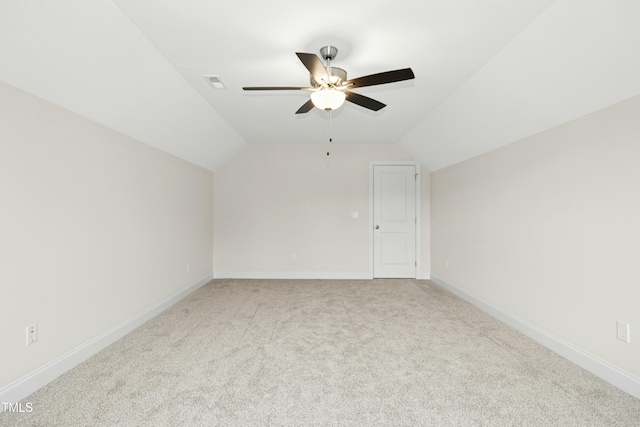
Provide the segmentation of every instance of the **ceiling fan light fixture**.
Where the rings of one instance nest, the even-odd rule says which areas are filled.
[[[321,89],[311,93],[311,102],[318,108],[327,111],[333,110],[339,108],[344,103],[346,96],[344,92],[335,89],[330,88],[326,89]]]

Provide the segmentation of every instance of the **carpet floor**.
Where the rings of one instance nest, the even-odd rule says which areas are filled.
[[[29,413],[0,413],[0,426],[189,426],[212,425],[229,426],[287,425],[506,426],[640,426],[640,401],[587,372],[431,282],[405,279],[363,281],[223,280],[212,281],[122,339],[25,399],[34,409]]]

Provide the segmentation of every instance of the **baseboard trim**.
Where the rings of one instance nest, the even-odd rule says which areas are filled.
[[[640,379],[562,339],[525,320],[492,305],[452,284],[435,274],[431,273],[431,281],[444,288],[503,322],[556,353],[636,398],[640,399]]]
[[[297,271],[222,271],[220,272],[214,272],[213,278],[218,279],[280,279],[285,280],[289,279],[298,280],[313,280],[317,279],[322,280],[372,280],[373,278],[369,271],[357,272],[335,272],[327,271],[319,272]],[[430,280],[430,272],[419,272],[416,280]]]
[[[368,271],[358,272],[308,271],[219,271],[214,273],[213,277],[216,279],[283,279],[306,280],[320,279],[323,280],[368,280],[372,279]]]
[[[157,315],[207,283],[212,279],[213,275],[209,274],[196,282],[168,296],[128,319],[42,366],[38,369],[8,385],[0,390],[0,402],[16,403],[24,399],[34,392],[91,357],[109,345],[115,342]],[[3,412],[4,405],[0,405],[0,413]]]

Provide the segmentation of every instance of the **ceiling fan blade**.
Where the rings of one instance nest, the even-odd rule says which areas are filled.
[[[415,78],[413,71],[409,68],[384,72],[361,77],[346,81],[342,84],[350,89],[354,88],[377,85],[390,83],[413,79]]]
[[[298,109],[295,114],[303,114],[308,112],[314,108],[314,104],[312,102],[310,98],[309,100]]]
[[[346,99],[348,101],[374,111],[378,111],[387,105],[371,98],[353,92],[345,91]]]
[[[313,54],[305,53],[301,53],[297,52],[296,54],[301,61],[311,74],[317,82],[324,81],[328,83],[330,79],[325,67],[320,59],[317,55]]]
[[[312,88],[308,87],[243,87],[242,89],[246,91],[253,91],[278,90],[282,91],[285,90],[312,90]]]

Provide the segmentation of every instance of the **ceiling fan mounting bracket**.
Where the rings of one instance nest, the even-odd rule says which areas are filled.
[[[334,60],[337,55],[338,51],[337,47],[331,46],[325,46],[320,49],[320,54],[323,59],[331,61]]]

